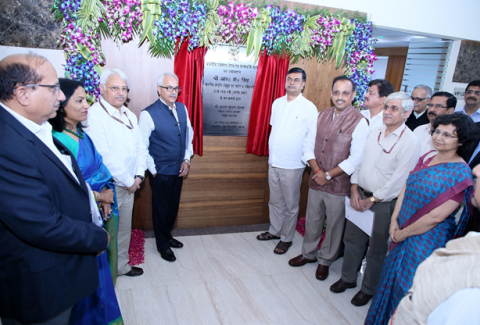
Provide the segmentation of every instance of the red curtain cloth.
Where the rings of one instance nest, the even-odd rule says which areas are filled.
[[[259,59],[254,89],[253,92],[250,113],[249,125],[247,143],[247,153],[252,153],[259,156],[266,156],[269,154],[268,149],[268,139],[270,131],[270,118],[272,105],[275,99],[285,95],[285,84],[286,76],[288,71],[289,61],[288,57],[284,57],[268,56],[264,51]]]
[[[188,51],[188,43],[183,41],[174,61],[174,73],[179,77],[179,85],[182,89],[177,99],[180,102],[185,104],[187,108],[194,132],[193,145],[194,153],[203,156],[203,115],[202,92],[202,82],[204,67],[204,60],[207,49],[203,47]]]

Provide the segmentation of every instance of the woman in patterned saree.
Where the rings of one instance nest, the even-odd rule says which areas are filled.
[[[470,215],[469,199],[471,190],[472,180],[471,170],[462,157],[474,147],[478,132],[475,125],[469,116],[462,114],[440,115],[433,123],[432,140],[438,155],[431,151],[420,158],[418,164],[410,174],[406,184],[399,196],[391,219],[390,234],[392,245],[383,265],[380,279],[365,322],[367,324],[386,324],[400,301],[410,287],[417,267],[422,262],[437,248],[442,247],[452,238],[462,236]],[[455,213],[462,201],[467,202],[457,225],[455,221]]]
[[[83,132],[81,122],[86,120],[89,106],[86,100],[86,93],[81,82],[68,79],[59,79],[61,89],[67,98],[60,105],[59,109],[55,118],[49,120],[53,127],[52,134],[71,151],[77,160],[83,177],[92,190],[92,195],[97,203],[100,211],[104,215],[103,227],[109,232],[111,239],[108,249],[97,257],[99,273],[99,285],[96,292],[77,303],[73,309],[70,324],[123,324],[123,322],[114,289],[117,267],[117,258],[116,235],[118,227],[118,208],[116,203],[115,190],[111,175],[88,135]]]

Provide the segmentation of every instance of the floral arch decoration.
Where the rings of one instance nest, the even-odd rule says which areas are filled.
[[[70,78],[83,81],[91,104],[100,96],[99,79],[105,59],[100,44],[101,37],[114,39],[117,44],[130,42],[136,34],[140,36],[139,46],[145,42],[149,41],[149,50],[152,56],[168,58],[174,56],[182,44],[187,45],[190,51],[198,47],[214,48],[217,44],[246,45],[247,54],[254,53],[256,61],[262,51],[270,55],[288,56],[293,64],[302,58],[307,59],[315,57],[319,61],[335,60],[337,68],[343,65],[346,73],[355,83],[357,88],[356,103],[363,103],[363,96],[367,89],[376,56],[373,47],[376,41],[372,36],[372,23],[357,13],[350,14],[340,11],[331,14],[327,9],[318,10],[288,9],[282,10],[279,5],[269,4],[239,3],[213,0],[56,0],[52,8],[56,19],[64,23],[60,44],[64,49],[66,57],[65,75]]]

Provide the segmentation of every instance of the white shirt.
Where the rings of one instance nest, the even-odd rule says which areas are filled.
[[[470,115],[470,116],[474,122],[480,122],[480,107],[477,111]],[[466,115],[469,115],[466,113],[465,106],[462,107],[458,107],[454,110],[454,114],[456,112],[460,112]]]
[[[52,128],[51,124],[46,121],[40,125],[24,117],[16,112],[12,110],[2,103],[0,101],[0,105],[24,126],[40,139],[59,159],[65,166],[77,181],[79,183],[78,179],[75,173],[74,173],[72,164],[71,157],[68,155],[61,154],[57,147],[55,145],[53,141]]]
[[[417,119],[427,112],[427,109],[425,109],[422,113],[418,113],[414,111],[413,112],[414,115],[416,119]]]
[[[369,108],[361,111],[362,115],[369,121],[369,128],[370,132],[374,129],[378,127],[383,125],[383,110],[382,110],[376,115],[372,117],[371,117]]]
[[[269,139],[269,158],[268,163],[275,167],[287,169],[291,169],[304,168],[307,161],[316,158],[313,151],[315,140],[318,111],[314,104],[308,100],[300,93],[295,99],[289,102],[287,100],[287,95],[281,97],[274,101],[270,120],[272,127]]]
[[[361,164],[352,175],[351,180],[351,184],[356,184],[368,191],[372,192],[374,197],[383,201],[388,202],[397,197],[405,184],[409,173],[416,165],[418,161],[420,153],[420,144],[418,139],[408,127],[403,123],[400,127],[395,130],[385,137],[386,126],[384,125],[370,132],[367,141]],[[385,153],[391,150],[389,154]],[[380,141],[378,139],[380,133]]]
[[[142,140],[142,136],[138,124],[136,115],[124,106],[122,106],[120,111],[109,104],[102,97],[101,100],[107,111],[102,108],[98,101],[89,108],[86,131],[93,141],[97,150],[101,154],[104,163],[107,167],[112,175],[117,185],[124,187],[129,187],[133,185],[135,175],[143,176],[146,168],[146,158],[148,154],[148,150]],[[126,125],[130,126],[130,121],[134,129],[129,129]],[[123,124],[113,118],[114,117],[121,120]]]
[[[155,129],[155,125],[153,120],[150,115],[147,111],[143,110],[140,114],[139,122],[139,126],[142,134],[142,140],[148,150],[149,147],[149,139],[151,134]],[[187,127],[185,148],[185,154],[184,159],[189,160],[193,155],[193,129],[189,117],[187,107],[185,106],[186,115],[187,121]],[[155,165],[154,160],[148,152],[146,161],[149,172],[153,174],[157,173]],[[174,102],[175,111],[160,98],[159,99],[172,111],[178,123],[178,116],[175,103]]]
[[[437,152],[435,149],[433,145],[432,136],[430,132],[431,132],[431,123],[419,126],[412,132],[416,135],[420,142],[421,147],[420,152],[420,156],[421,156],[434,149],[436,153]]]

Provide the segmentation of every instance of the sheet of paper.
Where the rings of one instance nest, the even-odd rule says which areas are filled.
[[[373,231],[374,212],[368,210],[363,212],[355,211],[350,204],[350,200],[347,196],[345,199],[345,206],[346,218],[357,226],[369,236],[371,237],[372,229]]]

